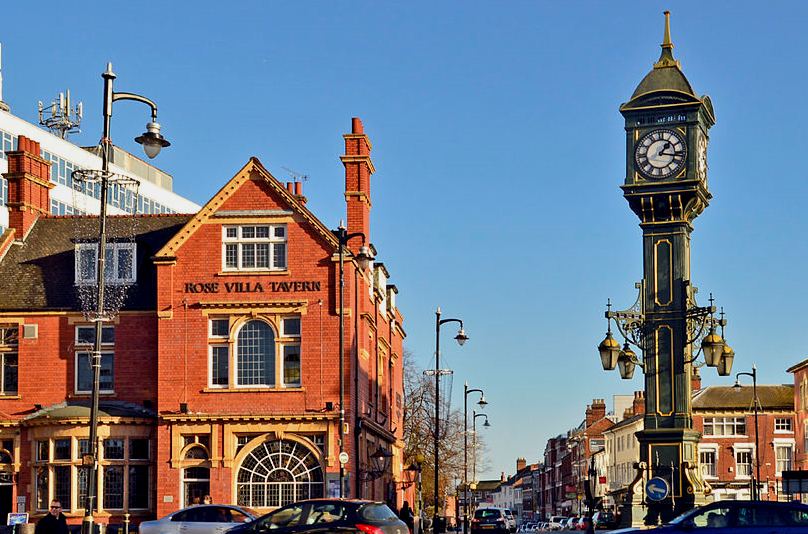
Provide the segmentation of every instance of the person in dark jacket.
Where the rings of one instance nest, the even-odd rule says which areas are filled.
[[[68,534],[68,528],[65,515],[62,512],[62,507],[59,500],[53,500],[51,503],[49,513],[42,518],[36,523],[35,530],[35,534]]]
[[[405,500],[400,510],[399,515],[400,519],[406,524],[410,532],[413,532],[414,522],[414,515],[409,505],[408,501]]]

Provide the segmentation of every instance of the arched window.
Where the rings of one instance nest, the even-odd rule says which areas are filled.
[[[272,328],[265,322],[258,320],[251,320],[244,324],[238,333],[237,342],[237,385],[248,385],[271,386],[275,384],[275,337]]]
[[[275,440],[265,442],[248,453],[243,460],[237,474],[237,504],[245,506],[259,508],[278,507],[304,499],[318,498],[323,496],[323,471],[317,454],[303,445],[294,441]]]

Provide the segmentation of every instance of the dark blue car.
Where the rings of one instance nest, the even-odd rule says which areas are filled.
[[[741,501],[719,501],[688,511],[652,532],[664,534],[697,532],[707,534],[753,534],[758,533],[775,534],[808,533],[808,506],[795,502]],[[641,529],[623,529],[612,532],[613,534],[646,533]]]

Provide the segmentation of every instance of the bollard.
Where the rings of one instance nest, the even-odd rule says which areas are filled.
[[[123,528],[124,534],[129,534],[130,530],[130,514],[125,512],[124,517],[124,526]]]

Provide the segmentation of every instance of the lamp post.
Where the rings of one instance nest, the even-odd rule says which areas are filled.
[[[91,354],[92,382],[90,421],[89,452],[83,458],[83,466],[91,465],[91,473],[89,477],[82,530],[83,534],[91,534],[93,526],[93,511],[96,498],[96,484],[98,476],[98,446],[97,441],[103,323],[110,320],[105,315],[105,256],[107,236],[106,221],[107,191],[112,174],[109,170],[110,155],[113,148],[110,131],[113,103],[119,100],[128,100],[140,102],[149,106],[151,110],[151,121],[147,124],[145,132],[134,140],[143,145],[146,155],[150,158],[156,157],[160,150],[170,144],[160,133],[160,126],[157,122],[157,106],[153,101],[145,97],[132,93],[113,91],[113,83],[116,77],[112,69],[111,63],[107,63],[107,70],[101,74],[104,81],[103,110],[103,133],[100,141],[102,165],[101,171],[89,170],[77,170],[76,174],[100,179],[100,206],[97,257],[96,287],[95,336],[93,350]]]
[[[436,310],[436,339],[435,362],[435,417],[434,450],[434,502],[433,525],[433,533],[438,534],[439,502],[439,452],[440,430],[440,376],[442,372],[440,368],[440,328],[443,324],[454,322],[459,323],[459,329],[454,339],[455,339],[461,347],[468,339],[463,327],[463,321],[455,318],[445,319],[441,319],[441,311],[439,307]]]
[[[338,229],[331,232],[338,238],[339,272],[339,375],[339,435],[338,442],[340,457],[344,451],[345,421],[345,393],[344,358],[344,251],[350,239],[361,236],[363,244],[355,256],[360,268],[364,271],[373,259],[370,249],[364,245],[366,237],[362,232],[348,233],[342,220]],[[343,499],[344,495],[345,464],[340,461],[339,482],[339,497]]]
[[[487,404],[482,389],[468,387],[468,383],[464,383],[464,476],[463,485],[464,489],[463,518],[463,530],[464,534],[468,534],[468,453],[467,449],[468,445],[468,433],[467,422],[468,418],[467,413],[468,396],[470,393],[479,392],[481,397],[477,404],[483,409]]]
[[[483,426],[488,429],[491,426],[489,422],[487,414],[482,413],[478,413],[475,411],[473,411],[473,428],[472,432],[474,437],[473,446],[473,464],[472,477],[476,484],[476,467],[477,445],[476,422],[477,418],[484,417],[485,419]]]
[[[760,500],[759,483],[761,479],[760,476],[759,439],[758,403],[758,398],[756,388],[756,366],[753,364],[751,373],[747,372],[740,372],[736,373],[736,379],[733,387],[741,389],[739,378],[741,376],[748,376],[752,378],[753,388],[754,419],[755,429],[755,453],[756,473],[751,496],[752,500]]]

